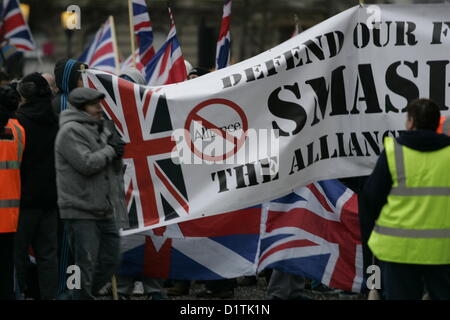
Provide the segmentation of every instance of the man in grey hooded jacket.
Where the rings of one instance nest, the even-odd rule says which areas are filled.
[[[108,281],[115,272],[118,266],[120,257],[120,239],[114,215],[110,182],[114,179],[111,168],[114,160],[123,156],[124,150],[124,145],[120,138],[114,137],[113,133],[104,124],[100,102],[105,95],[95,90],[87,88],[78,88],[69,93],[70,108],[60,114],[60,129],[57,136],[55,146],[58,195],[58,204],[61,216],[68,230],[69,242],[74,255],[75,264],[81,269],[81,286],[74,288],[72,298],[77,300],[84,299],[93,299],[96,294]]]

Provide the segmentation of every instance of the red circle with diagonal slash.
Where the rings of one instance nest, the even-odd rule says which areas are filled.
[[[189,114],[185,123],[185,136],[186,142],[188,142],[192,152],[200,158],[210,161],[217,161],[224,160],[237,153],[244,143],[247,135],[248,125],[248,120],[242,108],[235,103],[229,100],[217,98],[218,99],[211,99],[198,104]],[[224,131],[219,128],[200,116],[198,115],[199,111],[209,106],[216,104],[221,105],[234,110],[238,114],[242,121],[243,131],[242,136],[238,139],[234,138],[232,142],[235,146],[232,150],[221,156],[213,156],[204,154],[195,147],[190,132],[191,123],[195,120],[201,119],[201,121],[207,123],[207,126],[203,125],[204,126],[226,139],[224,136]]]

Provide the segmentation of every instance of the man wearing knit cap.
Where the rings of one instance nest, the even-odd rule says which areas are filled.
[[[121,158],[124,153],[124,144],[113,137],[111,130],[103,122],[100,102],[104,95],[96,90],[88,88],[76,88],[69,95],[70,108],[60,114],[60,129],[58,133],[55,146],[58,195],[58,203],[61,217],[65,224],[68,234],[70,246],[74,255],[75,265],[79,266],[81,271],[81,288],[75,288],[71,291],[73,299],[77,300],[94,299],[100,289],[109,281],[119,265],[120,239],[115,219],[112,198],[120,196],[112,192],[111,184],[114,180],[113,169],[113,159]]]
[[[56,96],[53,101],[53,108],[56,114],[58,114],[62,111],[68,108],[68,97],[71,91],[77,88],[83,87],[83,81],[82,83],[81,73],[82,69],[88,69],[88,65],[73,59],[63,59],[56,63],[54,71],[56,84],[59,90],[59,92]]]

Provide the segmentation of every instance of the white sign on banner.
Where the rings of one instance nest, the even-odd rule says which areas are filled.
[[[124,232],[125,234],[251,206],[282,196],[301,186],[321,180],[370,174],[383,147],[383,137],[396,136],[405,128],[407,102],[419,97],[431,98],[440,106],[444,116],[449,110],[450,4],[434,4],[430,5],[386,5],[350,8],[270,50],[250,59],[190,81],[157,88],[132,87],[120,89],[142,94],[136,100],[144,140],[159,139],[153,148],[158,149],[164,139],[171,138],[173,144],[169,151],[166,146],[163,152],[146,152],[147,178],[151,180],[151,188],[144,189],[143,175],[136,172],[132,155],[143,149],[130,147],[125,155],[127,166],[126,188],[134,184],[131,192],[136,198],[137,224],[135,229]],[[124,113],[117,111],[117,121],[121,122],[126,142],[131,142],[130,124],[126,121],[129,105],[124,106]],[[95,87],[101,87],[101,72],[88,70],[86,74]],[[143,197],[151,197],[153,204],[142,205]],[[166,131],[152,130],[167,123]],[[170,119],[161,116],[165,107]],[[113,76],[113,84],[123,87]],[[150,102],[146,98],[145,94],[152,94]]]

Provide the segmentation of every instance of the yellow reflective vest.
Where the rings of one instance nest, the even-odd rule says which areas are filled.
[[[373,253],[379,260],[398,263],[431,265],[450,264],[450,146],[432,152],[421,152],[398,144],[395,139],[388,137],[385,141],[385,148],[388,165],[393,181],[392,188],[371,235],[368,244]]]

